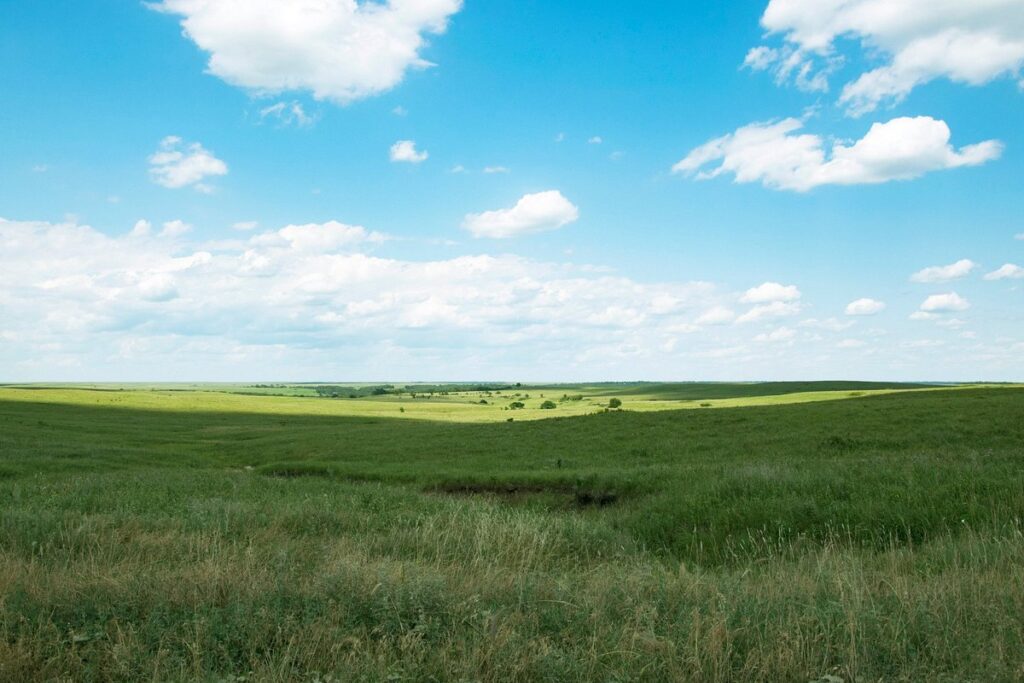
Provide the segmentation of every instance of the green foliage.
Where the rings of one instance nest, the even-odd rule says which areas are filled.
[[[557,404],[553,401],[549,400],[545,400],[539,405],[540,409],[557,409]]]
[[[608,403],[608,407],[612,409],[619,409],[622,405],[622,401],[617,398],[611,398]]]

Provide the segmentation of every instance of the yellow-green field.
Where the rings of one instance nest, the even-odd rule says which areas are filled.
[[[130,386],[91,385],[87,388],[53,387],[0,387],[0,400],[106,407],[127,407],[144,410],[214,412],[390,418],[461,422],[486,422],[534,420],[586,415],[606,411],[615,390],[585,386],[519,388],[503,391],[462,391],[413,397],[408,395],[358,398],[314,398],[302,395],[284,396],[240,393],[227,389],[167,389],[159,385],[138,388]],[[800,391],[782,394],[725,398],[676,399],[654,390],[645,393],[642,387],[629,389],[640,393],[622,394],[620,410],[638,412],[765,406],[840,400],[908,391],[955,391],[996,385],[957,385],[944,387]],[[539,405],[548,400],[555,401],[557,408],[541,409]],[[523,402],[524,408],[508,409],[512,402]],[[576,400],[566,399],[569,395],[581,397]]]

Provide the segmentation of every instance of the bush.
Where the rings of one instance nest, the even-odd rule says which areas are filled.
[[[519,401],[515,401],[511,403],[510,402],[509,408],[514,410],[517,409],[521,409],[525,408],[525,404],[523,402]]]
[[[619,409],[622,405],[622,401],[617,398],[611,398],[607,406],[612,409]]]
[[[541,409],[555,409],[557,406],[553,401],[549,400],[545,400],[540,406]]]

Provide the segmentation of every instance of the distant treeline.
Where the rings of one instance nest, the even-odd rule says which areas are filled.
[[[479,392],[483,393],[504,391],[520,385],[500,384],[443,384],[429,385],[421,384],[400,386],[389,384],[383,385],[365,385],[357,386],[335,385],[316,385],[311,387],[319,396],[333,398],[359,398],[371,396],[396,395],[409,395],[414,397],[420,395],[447,395],[451,393],[466,392]]]

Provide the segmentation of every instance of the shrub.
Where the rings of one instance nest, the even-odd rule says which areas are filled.
[[[541,409],[555,409],[557,406],[553,401],[549,400],[545,400],[540,406]]]
[[[513,410],[517,409],[521,409],[525,408],[525,404],[523,402],[519,401],[515,401],[511,403],[510,402],[509,408],[513,409]]]
[[[608,405],[612,409],[619,409],[622,405],[622,401],[617,398],[611,398]]]

